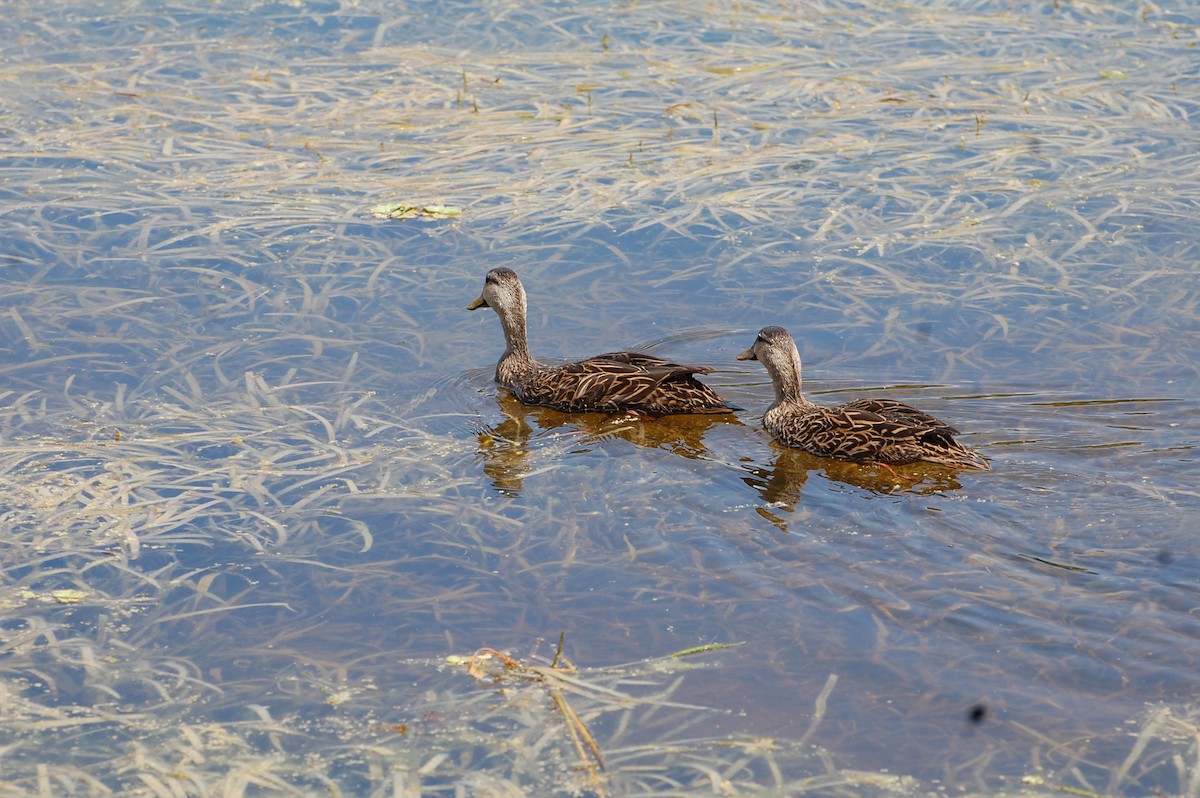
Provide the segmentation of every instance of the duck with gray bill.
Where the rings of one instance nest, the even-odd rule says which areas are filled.
[[[767,326],[760,331],[751,347],[737,356],[737,360],[759,360],[768,371],[774,387],[775,399],[763,416],[764,427],[779,443],[817,455],[845,460],[893,464],[922,461],[962,470],[987,470],[991,467],[982,457],[956,440],[957,430],[930,415],[902,403],[885,399],[864,399],[833,407],[817,405],[804,397],[801,388],[801,358],[792,336],[781,326]]]
[[[526,324],[526,294],[519,278],[511,268],[497,267],[487,273],[482,294],[467,306],[470,311],[489,306],[498,315],[507,346],[496,367],[495,380],[525,404],[548,407],[568,412],[614,412],[631,411],[650,415],[731,413],[734,409],[695,376],[710,372],[710,368],[677,364],[658,357],[636,352],[612,352],[557,366],[538,363],[529,352]]]

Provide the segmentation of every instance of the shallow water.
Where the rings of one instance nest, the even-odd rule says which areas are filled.
[[[12,542],[0,561],[5,789],[13,794],[321,792],[374,795],[506,788],[535,795],[577,788],[583,760],[542,692],[484,690],[445,657],[494,647],[525,663],[552,659],[559,636],[581,679],[640,696],[571,693],[609,766],[593,794],[694,794],[723,779],[743,793],[853,773],[857,792],[947,787],[1001,791],[1016,781],[1124,794],[1195,791],[1195,738],[1163,718],[1193,722],[1200,646],[1192,520],[1197,508],[1197,159],[1192,128],[1195,27],[1165,11],[1069,5],[1030,12],[988,2],[916,10],[834,3],[806,7],[447,4],[145,6],[135,2],[65,16],[18,2],[0,23],[4,186],[2,513]],[[464,310],[495,265],[517,268],[529,290],[533,352],[549,360],[630,347],[716,368],[706,380],[744,410],[735,417],[636,419],[520,407],[490,382],[502,342],[494,314]],[[955,474],[919,464],[888,471],[814,458],[773,445],[759,425],[772,390],[761,366],[734,360],[766,323],[788,326],[805,356],[805,390],[821,403],[876,396],[905,400],[957,426],[994,470]],[[394,200],[462,206],[458,219],[380,222],[367,209]],[[738,643],[675,673],[655,658],[705,643]]]

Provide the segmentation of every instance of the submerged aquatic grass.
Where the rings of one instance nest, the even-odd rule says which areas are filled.
[[[974,749],[939,760],[943,780],[851,763],[851,728],[883,714],[908,737],[947,733],[917,709],[896,710],[845,672],[865,658],[922,696],[960,661],[985,688],[1008,672],[1054,674],[1061,646],[1090,653],[1086,627],[1114,627],[1078,610],[1091,589],[1112,602],[1147,593],[1121,634],[1189,656],[1170,584],[1148,588],[1137,570],[1164,550],[1152,533],[1099,556],[1103,541],[1071,535],[1106,516],[1187,517],[1195,498],[1186,464],[1196,442],[1169,429],[1195,412],[1178,398],[1194,383],[1196,164],[1191,142],[1195,27],[1166,11],[1069,4],[1018,12],[985,1],[917,9],[829,1],[792,10],[762,3],[561,8],[493,2],[431,7],[138,6],[59,15],[18,1],[0,24],[5,223],[0,516],[8,535],[0,555],[0,722],[6,742],[2,790],[31,795],[597,793],[618,795],[908,793],[954,785],[982,792],[1198,793],[1193,710],[1155,706],[1115,734],[1080,716],[1077,737],[992,710]],[[796,320],[849,370],[845,391],[861,389],[860,368],[961,411],[1022,478],[985,513],[968,513],[961,483],[933,474],[915,486],[774,452],[740,424],[642,424],[524,412],[480,395],[494,340],[444,314],[469,300],[485,263],[530,262],[559,336],[553,355],[590,336],[714,351],[730,328]],[[914,573],[868,543],[912,518],[804,502],[824,488],[979,526],[924,520]],[[981,659],[953,624],[990,634],[981,605],[1032,629],[998,641],[1022,649],[1017,662]],[[1119,397],[1180,402],[1152,419],[1076,406],[1119,378]],[[571,616],[573,675],[514,647],[563,625]],[[745,638],[756,639],[693,670],[655,655],[698,640]],[[483,687],[444,656],[486,648],[517,664]],[[713,319],[673,340],[644,320],[662,303]],[[1072,693],[1064,676],[1046,677],[1055,721],[1102,689]],[[911,665],[932,644],[912,629],[952,637],[951,665]],[[1072,492],[1082,503],[1051,507],[1060,527],[1046,531],[1031,496]],[[462,210],[384,223],[370,209],[395,204]],[[979,582],[1015,561],[1050,577],[1037,584]],[[768,393],[728,370],[716,380],[757,401]],[[1118,445],[1131,453],[1111,469],[1084,466]],[[1051,373],[1051,386],[1023,383],[1033,356]],[[1121,683],[1119,712],[1148,698]],[[840,592],[839,571],[877,591]],[[633,664],[609,665],[629,647],[645,654]],[[1152,468],[1163,455],[1183,462],[1174,474]],[[1004,528],[1030,532],[1019,547],[1000,537]],[[1116,684],[1116,667],[1085,662]],[[1045,421],[1066,407],[1075,426]],[[743,676],[764,690],[741,699]]]

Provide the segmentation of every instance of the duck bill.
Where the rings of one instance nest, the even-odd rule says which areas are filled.
[[[473,311],[484,307],[488,307],[487,303],[482,295],[481,295],[467,305],[467,309]]]
[[[758,359],[752,347],[741,353],[736,356],[736,359],[740,361],[754,360]]]

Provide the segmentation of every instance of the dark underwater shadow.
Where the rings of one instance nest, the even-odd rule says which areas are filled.
[[[717,426],[729,424],[744,426],[735,414],[704,414],[655,417],[601,413],[567,413],[548,408],[526,406],[502,389],[495,399],[506,418],[497,424],[485,427],[478,433],[479,453],[485,473],[498,493],[508,496],[520,495],[525,477],[539,471],[533,457],[539,439],[557,430],[572,433],[566,453],[589,448],[589,444],[612,439],[622,439],[637,445],[664,450],[688,459],[701,460],[710,458],[704,440],[705,433]]]
[[[771,443],[777,458],[769,465],[751,464],[747,466],[748,475],[742,480],[758,493],[764,504],[757,512],[777,525],[787,525],[774,511],[794,512],[800,503],[804,488],[813,475],[832,483],[850,486],[874,494],[914,493],[924,495],[956,490],[963,487],[952,470],[929,463],[914,463],[891,466],[891,470],[877,464],[866,464],[821,457],[799,450]]]

